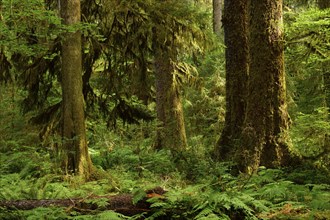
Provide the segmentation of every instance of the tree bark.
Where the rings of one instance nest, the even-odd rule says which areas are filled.
[[[330,8],[330,1],[328,0],[318,0],[317,3],[319,8],[321,9],[325,9]]]
[[[287,164],[290,157],[288,146],[289,137],[287,133],[290,119],[287,110],[285,76],[284,72],[283,35],[282,12],[282,1],[264,0],[251,0],[250,11],[250,34],[249,38],[250,52],[250,62],[249,77],[246,116],[242,133],[240,155],[238,161],[240,170],[248,173],[256,171],[260,165],[272,168]]]
[[[157,136],[156,149],[160,149],[164,148],[169,149],[173,152],[182,151],[187,145],[186,134],[185,129],[183,112],[179,90],[177,83],[174,77],[174,66],[172,62],[175,62],[176,58],[176,53],[170,49],[169,45],[162,47],[155,47],[155,58],[154,62],[155,70],[156,92],[157,114],[157,119],[159,120],[159,124],[157,132]]]
[[[81,41],[81,34],[79,30],[73,33],[68,32],[63,35],[64,39],[62,43],[62,80],[62,130],[63,146],[62,151],[63,161],[62,165],[65,172],[81,175],[88,179],[91,173],[92,165],[87,146],[85,122],[84,109],[84,103],[82,87],[82,64]],[[61,16],[65,25],[74,25],[79,23],[81,18],[80,11],[80,0],[61,0]]]
[[[329,120],[330,118],[330,73],[329,69],[330,65],[330,61],[326,60],[328,61],[325,61],[322,68],[324,73],[323,72],[323,77],[325,93],[325,99],[329,114]],[[326,9],[330,8],[330,1],[328,0],[318,0],[318,5],[319,9],[323,10]]]
[[[109,196],[94,196],[86,198],[64,199],[35,200],[28,200],[6,201],[0,201],[0,207],[9,209],[20,210],[29,210],[40,207],[71,207],[71,210],[78,211],[78,212],[87,213],[97,209],[101,211],[104,210],[112,210],[118,213],[123,214],[127,216],[132,216],[141,213],[150,211],[150,203],[147,202],[146,199],[142,200],[135,204],[133,204],[133,196],[128,194],[123,195]],[[97,199],[107,199],[108,204],[103,207],[98,207],[97,204],[88,202],[89,200],[93,200],[97,201]]]
[[[155,187],[155,188],[145,191],[145,196],[140,200],[136,203],[133,202],[134,196],[130,194],[124,194],[108,196],[89,196],[85,198],[56,199],[38,200],[27,200],[5,201],[0,201],[0,207],[3,208],[18,210],[30,210],[39,207],[48,207],[52,206],[63,207],[69,207],[73,210],[86,213],[96,209],[101,211],[104,210],[112,210],[118,213],[123,214],[127,216],[132,216],[141,213],[151,211],[150,205],[152,204],[146,201],[151,198],[166,199],[165,195],[163,196],[167,191],[160,187]],[[97,201],[98,199],[102,200],[107,199],[107,205],[103,207],[98,207],[97,203],[91,203],[90,200]]]
[[[213,29],[214,33],[215,33],[219,36],[221,32],[222,24],[222,14],[223,0],[213,0]]]
[[[248,21],[248,1],[244,0],[234,1],[226,0],[224,6],[224,15],[223,19],[225,43],[226,47],[225,53],[226,59],[226,106],[225,125],[220,138],[216,146],[216,155],[222,159],[226,159],[234,151],[242,129],[245,113],[246,88],[248,77],[249,57],[247,21]]]
[[[136,60],[136,64],[135,64],[139,70],[139,71],[132,73],[131,78],[133,79],[132,81],[132,85],[130,85],[133,94],[137,96],[139,100],[140,100],[144,103],[142,104],[148,105],[151,99],[150,90],[150,83],[148,83],[148,75],[147,77],[148,71],[148,65],[145,57],[142,51],[141,52],[140,57]]]
[[[7,83],[8,82],[13,81],[11,80],[10,71],[11,65],[8,58],[4,53],[5,49],[3,45],[1,45],[0,48],[0,83],[3,82]],[[2,8],[2,1],[0,1],[0,22],[5,22],[3,21]]]
[[[330,120],[330,72],[327,72],[326,68],[325,70],[324,68],[323,79],[324,83],[325,97],[326,106],[328,109],[328,117]],[[329,64],[328,66],[330,66]]]

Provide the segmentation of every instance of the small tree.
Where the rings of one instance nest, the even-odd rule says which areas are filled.
[[[84,109],[84,100],[82,91],[82,71],[81,34],[79,30],[77,30],[72,33],[68,32],[63,34],[62,51],[62,76],[61,80],[62,86],[62,132],[63,144],[62,148],[63,158],[63,168],[66,173],[72,173],[84,176],[87,180],[90,177],[92,169],[92,163],[89,155],[87,146],[85,122]],[[80,0],[61,0],[61,16],[65,25],[76,25],[80,23]]]
[[[170,47],[167,46],[163,47],[159,47],[155,46],[155,62],[156,99],[157,105],[157,117],[160,123],[158,127],[156,149],[164,148],[171,149],[173,152],[180,151],[187,146],[186,134],[185,129],[183,112],[180,95],[179,88],[174,76],[174,70],[173,61],[177,60],[177,55],[175,51],[169,50]]]
[[[157,117],[159,124],[157,132],[157,136],[156,149],[165,148],[170,149],[173,153],[184,150],[187,145],[186,133],[184,121],[183,108],[181,103],[180,90],[183,82],[187,82],[187,78],[194,78],[192,75],[192,69],[190,65],[181,61],[187,58],[183,55],[202,48],[203,36],[201,29],[198,25],[204,22],[205,17],[189,0],[185,1],[172,1],[168,0],[155,4],[155,9],[150,13],[152,24],[152,39],[154,63],[156,91]]]

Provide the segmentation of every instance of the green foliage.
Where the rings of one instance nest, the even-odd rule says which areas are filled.
[[[294,126],[291,131],[292,133],[293,141],[299,154],[305,158],[314,160],[314,162],[318,167],[322,167],[327,170],[330,163],[328,141],[327,135],[329,135],[330,125],[328,117],[328,109],[324,108],[319,108],[321,109],[316,109],[313,113],[309,114],[305,114],[301,113],[297,115]]]
[[[4,220],[20,219],[37,220],[43,219],[48,220],[65,220],[69,219],[78,220],[110,220],[108,219],[115,220],[119,220],[132,219],[130,218],[120,214],[113,211],[105,211],[91,215],[81,215],[77,213],[72,212],[69,216],[68,214],[64,208],[37,208],[32,210],[27,211],[9,212],[5,210],[0,214],[0,218]]]
[[[144,190],[140,189],[137,189],[132,192],[133,194],[133,204],[135,204],[141,200],[146,197],[146,192]]]
[[[51,220],[59,219],[63,219],[63,220],[68,218],[68,216],[63,208],[46,208],[41,207],[25,212],[24,214],[22,211],[21,215],[30,220],[44,219]]]
[[[38,199],[85,198],[87,203],[99,205],[100,209],[108,204],[105,199],[89,199],[90,195],[103,195],[111,193],[132,193],[134,204],[144,198],[146,190],[158,186],[164,187],[169,191],[160,197],[154,197],[147,200],[151,203],[152,211],[147,218],[152,219],[162,218],[179,219],[239,219],[278,218],[285,216],[292,218],[316,216],[325,216],[329,208],[329,187],[325,173],[314,171],[309,168],[291,171],[261,168],[257,175],[249,176],[234,176],[230,174],[232,164],[214,163],[200,137],[191,140],[193,146],[176,158],[168,151],[154,151],[152,147],[152,138],[146,138],[144,134],[150,134],[153,128],[152,124],[144,124],[124,130],[108,131],[105,124],[89,122],[89,130],[91,152],[94,164],[112,175],[104,176],[100,180],[83,183],[78,177],[57,175],[49,162],[47,151],[35,152],[36,147],[30,143],[32,147],[24,146],[29,136],[8,135],[18,130],[3,129],[5,139],[3,143],[6,148],[1,148],[5,162],[0,165],[1,175],[0,186],[2,190],[0,196],[0,200]],[[50,219],[55,216],[60,219],[138,219],[142,214],[129,218],[113,212],[97,210],[92,214],[82,214],[76,210],[66,210],[59,208],[40,208],[29,211],[11,211],[5,210],[0,214],[5,219],[21,218],[34,219]],[[23,118],[17,118],[17,124]],[[18,162],[25,160],[24,165]]]
[[[2,21],[0,24],[0,48],[5,47],[7,53],[11,55],[16,53],[25,55],[26,56],[38,56],[38,54],[43,53],[49,49],[49,43],[57,36],[60,29],[56,29],[60,24],[60,20],[54,11],[47,10],[45,6],[44,1],[40,0],[23,1],[15,0],[6,0],[1,3],[2,7],[1,15]],[[52,29],[48,28],[52,25]],[[40,41],[42,38],[42,44]]]
[[[322,10],[311,8],[307,10],[292,11],[286,12],[286,29],[287,47],[286,49],[287,71],[289,78],[289,85],[291,101],[290,108],[290,113],[293,119],[293,125],[291,131],[291,135],[294,147],[293,151],[305,159],[324,169],[328,169],[329,161],[328,137],[330,128],[329,117],[329,90],[327,81],[330,57],[329,50],[330,29],[329,28],[329,9]]]
[[[329,20],[329,10],[323,10],[311,9],[299,13],[289,12],[285,14],[288,21],[286,24],[286,34],[287,46],[286,51],[287,71],[291,80],[289,81],[291,94],[296,106],[296,112],[311,113],[316,109],[329,105],[325,103],[327,89],[325,88],[324,74],[328,74],[326,69],[329,69],[329,41],[330,37]]]
[[[157,211],[149,218],[152,219],[163,215],[169,216],[173,219],[230,219],[235,217],[242,219],[246,218],[251,219],[257,219],[254,214],[256,210],[266,210],[268,209],[253,198],[247,194],[240,192],[218,192],[206,185],[195,185],[186,187],[186,188],[166,193],[166,200],[152,199],[149,201],[153,203],[152,206]]]
[[[122,147],[116,147],[110,150],[106,149],[102,150],[99,155],[92,155],[92,159],[95,165],[97,165],[105,169],[116,169],[120,167],[128,171],[132,171],[137,172],[140,176],[144,176],[145,173],[156,173],[160,175],[166,175],[175,170],[175,168],[171,162],[170,156],[170,152],[163,150],[152,154],[152,148],[143,146],[139,149],[133,149],[126,146]]]
[[[311,208],[317,210],[328,210],[329,206],[324,204],[329,204],[330,195],[328,191],[329,185],[327,184],[321,184],[307,183],[310,181],[308,179],[315,181],[315,173],[313,173],[313,177],[309,179],[309,172],[305,171],[301,173],[302,177],[306,182],[304,183],[297,180],[297,177],[293,177],[296,173],[290,173],[288,177],[286,177],[287,173],[279,170],[264,170],[250,180],[250,184],[246,184],[246,191],[256,199],[260,199],[262,201],[267,201],[266,205],[271,209],[275,210],[279,206],[283,206],[283,204],[290,204],[297,208]],[[288,178],[293,180],[291,181],[287,181]],[[297,181],[299,183],[297,184],[292,181]],[[266,179],[268,181],[263,181]]]
[[[129,219],[129,218],[123,215],[117,213],[113,211],[107,211],[100,213],[95,216],[91,216],[91,219],[108,220],[106,219],[120,220]],[[83,219],[85,219],[84,217]]]
[[[101,59],[100,78],[92,89],[95,91],[101,91],[102,96],[95,93],[100,106],[99,110],[104,113],[105,118],[110,124],[119,117],[125,121],[125,117],[130,116],[132,111],[128,111],[131,107],[135,97],[147,104],[154,100],[154,73],[153,57],[158,49],[167,50],[179,53],[177,60],[172,60],[175,69],[174,74],[174,82],[181,86],[183,83],[194,84],[198,82],[195,69],[191,62],[188,62],[192,53],[202,53],[205,45],[209,22],[209,15],[204,8],[198,7],[191,1],[142,1],[100,1],[108,7],[102,7],[92,6],[104,17],[100,17],[98,28],[99,34],[107,37],[107,41],[97,42],[90,35],[89,37],[91,44],[85,45],[93,49],[96,54],[103,53],[97,57],[91,57],[91,66]],[[91,12],[86,12],[85,16],[91,19],[95,22],[94,14],[88,14]],[[129,124],[138,120],[126,120]],[[99,51],[100,43],[102,45],[103,51]],[[121,103],[125,103],[125,108],[120,107]],[[145,117],[135,117],[138,119],[145,119]],[[89,55],[93,56],[93,52]]]
[[[225,74],[224,66],[225,62],[223,57],[224,49],[219,42],[214,47],[207,51],[207,54],[202,60],[198,67],[199,75],[203,82],[199,89],[191,88],[186,88],[185,90],[183,103],[186,117],[187,133],[191,138],[189,145],[194,146],[196,140],[198,144],[202,141],[207,141],[204,146],[210,146],[214,144],[224,122],[225,104]]]
[[[311,9],[303,12],[299,12],[299,15],[289,14],[285,15],[293,20],[292,22],[288,23],[288,27],[286,33],[288,40],[288,44],[291,48],[295,44],[300,50],[300,55],[303,56],[316,55],[315,57],[311,56],[311,61],[314,62],[318,60],[323,62],[329,59],[329,39],[330,37],[329,30],[330,32],[329,23],[330,25],[329,18],[330,9],[323,10],[315,9]]]
[[[211,15],[200,1],[170,1],[107,1],[84,1],[82,7],[84,23],[76,27],[62,27],[56,13],[54,2],[45,7],[44,2],[39,0],[26,1],[6,0],[2,3],[0,30],[0,72],[4,67],[9,68],[15,82],[22,69],[26,70],[24,77],[29,93],[22,92],[17,84],[0,85],[0,200],[82,198],[87,202],[101,208],[87,214],[70,208],[39,208],[27,211],[0,210],[0,219],[208,219],[328,219],[330,209],[329,178],[329,110],[328,95],[324,75],[328,69],[329,55],[329,11],[310,10],[288,11],[286,15],[286,65],[291,98],[290,109],[293,121],[291,134],[295,152],[303,158],[306,166],[289,170],[260,168],[257,174],[249,176],[242,175],[235,176],[230,172],[235,163],[219,163],[212,160],[213,145],[220,132],[224,118],[225,94],[224,48],[211,40],[207,41]],[[85,95],[86,99],[89,149],[93,162],[100,174],[97,180],[85,183],[78,177],[58,173],[59,164],[53,163],[56,159],[54,151],[59,140],[54,137],[40,142],[38,135],[38,128],[28,123],[31,113],[22,116],[17,104],[25,98],[31,108],[36,104],[43,114],[35,119],[43,122],[52,121],[43,129],[46,133],[57,126],[61,98],[59,76],[59,44],[57,37],[64,31],[74,32],[78,29],[83,33]],[[140,118],[154,117],[155,108],[152,70],[153,66],[152,58],[154,46],[164,47],[170,40],[179,54],[175,63],[177,84],[185,87],[183,92],[189,148],[176,156],[165,150],[155,151],[153,147],[157,124],[153,121],[143,122]],[[101,210],[109,203],[103,198],[89,199],[91,195],[102,195],[122,193],[131,193],[134,204],[145,198],[145,190],[160,186],[169,191],[162,196],[150,198],[152,212],[129,217],[110,211]],[[154,29],[160,33],[159,39],[153,40]],[[109,131],[107,125],[114,125],[115,129]],[[15,60],[14,53],[20,53],[19,59]],[[119,116],[123,120],[112,123]],[[143,97],[138,91],[146,92]],[[131,122],[137,125],[126,125]]]

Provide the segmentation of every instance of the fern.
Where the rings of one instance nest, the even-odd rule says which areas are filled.
[[[147,220],[153,220],[163,216],[166,216],[166,212],[163,210],[158,210],[156,211],[150,216],[145,219]]]
[[[96,219],[94,215],[94,218],[92,219],[107,220],[123,220],[128,219],[130,218],[126,216],[115,212],[113,211],[105,211],[101,213],[97,215],[96,214]]]
[[[141,200],[146,197],[146,192],[143,190],[139,188],[140,189],[137,189],[132,192],[133,194],[133,204],[135,204]]]
[[[99,209],[102,209],[106,207],[109,203],[108,204],[108,199],[106,198],[98,198],[96,199],[87,199],[85,202],[87,203],[97,205],[95,206]]]
[[[260,194],[263,199],[266,199],[276,203],[281,202],[287,199],[288,189],[288,187],[293,183],[289,181],[280,181],[282,182],[270,183],[266,185],[260,190]]]
[[[198,220],[205,219],[219,219],[213,212],[212,208],[208,207],[204,207],[204,208],[200,210],[200,212],[196,215],[194,219]]]
[[[330,185],[325,184],[321,184],[319,185],[315,185],[311,191],[310,193],[311,195],[311,200],[308,204],[311,208],[319,210],[330,210],[330,194],[329,189],[330,191]]]
[[[154,202],[150,199],[147,201],[152,202],[153,202],[151,206],[149,207],[158,209],[162,208],[166,208],[168,205],[168,203],[164,202]]]
[[[22,212],[21,210],[20,214],[27,218],[25,219],[34,220],[45,219],[53,220],[60,219],[58,220],[64,219],[62,220],[70,218],[67,213],[66,213],[64,208],[46,208],[40,207],[32,210]]]

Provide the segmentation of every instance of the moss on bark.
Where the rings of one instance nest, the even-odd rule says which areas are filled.
[[[63,37],[64,39],[62,43],[62,76],[61,80],[62,84],[62,132],[63,144],[62,153],[63,161],[62,165],[65,172],[78,174],[83,176],[88,179],[92,171],[92,163],[89,155],[87,146],[85,122],[84,109],[84,102],[82,90],[82,65],[81,42],[81,33],[77,31],[74,33],[65,33]],[[61,0],[61,15],[63,19],[63,23],[67,25],[73,25],[80,22],[80,0],[70,0],[72,1]]]
[[[290,119],[287,111],[284,66],[283,41],[282,8],[282,1],[264,0],[251,0],[250,11],[250,61],[247,101],[246,116],[242,133],[241,142],[242,151],[239,155],[239,168],[245,172],[254,172],[261,165],[271,168],[287,164],[290,160],[288,130]]]
[[[155,61],[156,98],[157,106],[157,118],[159,122],[157,133],[157,137],[156,148],[159,149],[164,148],[171,149],[172,152],[182,151],[187,145],[186,134],[185,129],[183,112],[179,90],[178,86],[174,78],[174,67],[172,62],[175,62],[176,54],[165,47],[166,48],[156,48]]]
[[[245,113],[246,86],[247,84],[249,60],[248,35],[247,25],[248,19],[248,1],[242,0],[237,1],[225,1],[224,10],[224,15],[223,19],[225,39],[226,50],[225,54],[226,58],[226,105],[225,126],[222,132],[222,134],[216,146],[216,150],[215,152],[218,158],[225,159],[229,158],[236,150],[237,145],[237,141],[239,138],[243,124]]]

